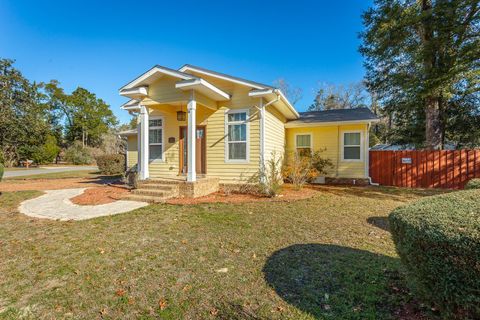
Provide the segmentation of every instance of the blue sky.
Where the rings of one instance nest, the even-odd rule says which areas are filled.
[[[128,122],[129,115],[118,108],[126,99],[118,95],[118,88],[156,64],[177,68],[187,63],[268,84],[279,78],[285,78],[292,86],[303,88],[303,99],[297,103],[297,110],[304,111],[313,100],[315,90],[320,82],[341,83],[345,84],[361,80],[364,74],[361,56],[358,52],[359,41],[358,34],[362,29],[361,14],[370,5],[371,1],[355,0],[337,1],[151,1],[44,1],[0,0],[0,57],[15,59],[16,65],[28,79],[39,81],[59,80],[68,92],[81,85],[109,103],[121,122]]]

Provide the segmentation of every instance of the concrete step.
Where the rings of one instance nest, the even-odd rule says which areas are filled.
[[[148,196],[165,197],[171,197],[175,195],[173,192],[166,191],[162,190],[146,189],[140,189],[135,189],[130,192],[136,195],[144,195]]]
[[[126,196],[125,195],[124,200],[138,201],[152,203],[165,203],[166,199],[161,197],[155,196],[140,195],[134,194],[130,194]]]
[[[174,185],[183,183],[186,181],[171,179],[152,178],[150,179],[144,180],[137,182],[140,184],[138,185],[145,184],[161,184]]]
[[[145,183],[141,183],[139,184],[138,185],[138,189],[160,190],[167,191],[173,191],[177,189],[177,187],[176,186],[171,184]]]

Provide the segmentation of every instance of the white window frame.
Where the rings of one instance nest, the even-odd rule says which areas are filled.
[[[297,152],[299,148],[306,148],[304,147],[299,147],[297,144],[297,136],[306,136],[306,135],[310,136],[310,149],[313,154],[313,134],[309,132],[305,133],[296,133],[294,139],[295,137],[295,152]]]
[[[342,162],[363,162],[364,160],[364,134],[362,130],[351,130],[347,131],[341,131],[340,139],[341,147],[341,156]],[[345,159],[344,150],[345,147],[356,147],[358,146],[360,149],[360,159]],[[347,134],[348,133],[359,133],[360,135],[360,145],[347,145],[344,144],[345,138],[345,134]]]
[[[248,109],[232,109],[226,111],[224,120],[225,134],[225,163],[250,163],[250,122],[249,124],[250,110]],[[234,124],[246,124],[246,159],[229,159],[229,146],[230,140],[229,142],[228,126]],[[228,114],[234,114],[237,113],[246,113],[246,121],[238,121],[228,122]]]
[[[165,124],[164,117],[162,116],[150,116],[148,122],[148,127],[149,137],[150,135],[150,130],[153,129],[160,129],[162,132],[162,142],[160,143],[150,143],[149,141],[149,147],[150,149],[150,145],[161,145],[162,149],[161,155],[161,159],[151,159],[150,157],[151,153],[149,148],[149,162],[165,162]],[[162,126],[158,126],[150,127],[150,121],[153,120],[161,120],[162,122]]]

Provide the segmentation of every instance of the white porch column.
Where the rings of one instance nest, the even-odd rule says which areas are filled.
[[[192,89],[190,96],[187,107],[188,113],[187,143],[188,144],[187,148],[188,152],[187,163],[187,167],[188,171],[187,176],[187,181],[192,182],[196,181],[196,152],[195,148],[196,144],[196,105],[195,94]]]
[[[262,183],[266,182],[265,181],[265,173],[266,175],[265,168],[265,107],[263,103],[263,98],[260,98],[259,106],[260,112],[260,165],[260,171],[261,175],[260,178]]]
[[[140,108],[140,135],[139,158],[139,180],[145,180],[149,178],[149,116],[148,107],[142,105]]]

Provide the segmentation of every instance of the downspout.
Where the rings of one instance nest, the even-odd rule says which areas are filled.
[[[260,112],[260,123],[259,127],[260,141],[260,170],[261,176],[260,178],[262,183],[266,182],[265,181],[265,126],[266,108],[270,105],[279,101],[280,97],[279,93],[275,90],[274,92],[276,95],[276,99],[273,100],[264,105],[263,102],[263,98],[260,98],[260,102],[258,108]]]
[[[336,166],[336,176],[334,177],[338,178],[339,163],[341,155],[340,150],[340,146],[341,142],[340,137],[340,132],[339,125],[337,125],[337,149]]]
[[[371,123],[370,122],[367,124],[366,141],[366,160],[365,177],[366,175],[369,182],[369,185],[378,186],[379,186],[379,183],[376,183],[372,182],[372,179],[369,174],[369,135]]]

